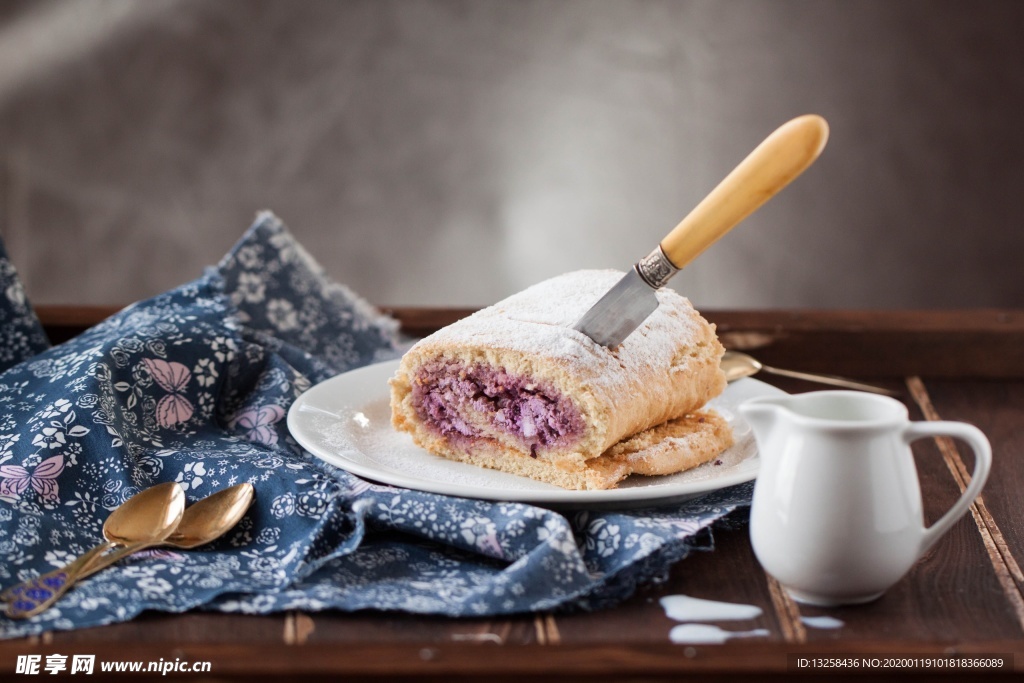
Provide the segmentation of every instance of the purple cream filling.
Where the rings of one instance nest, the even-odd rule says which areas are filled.
[[[419,368],[413,387],[413,402],[420,420],[444,436],[454,438],[479,436],[479,430],[462,417],[468,410],[485,415],[493,428],[519,437],[534,450],[539,446],[564,445],[579,437],[585,427],[578,410],[571,401],[549,385],[538,383],[526,377],[509,374],[502,369],[479,365],[467,366],[455,361],[433,361]]]

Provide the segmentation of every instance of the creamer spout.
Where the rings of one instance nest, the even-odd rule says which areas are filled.
[[[777,424],[785,412],[784,404],[788,397],[755,397],[744,402],[737,408],[743,417],[750,425],[759,444],[767,443]]]

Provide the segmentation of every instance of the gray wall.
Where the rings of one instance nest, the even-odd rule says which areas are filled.
[[[1024,180],[1024,2],[945,0],[294,0],[10,0],[0,6],[0,230],[35,302],[49,303],[127,303],[192,278],[229,248],[261,207],[276,211],[331,274],[376,303],[402,305],[483,305],[557,272],[586,267],[625,267],[643,255],[766,134],[794,115],[817,111],[831,122],[830,145],[810,171],[682,273],[673,284],[702,308],[1024,306],[1022,191]]]

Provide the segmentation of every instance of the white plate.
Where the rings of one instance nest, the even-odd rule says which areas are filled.
[[[728,420],[734,431],[735,444],[715,461],[678,474],[653,477],[632,475],[614,489],[597,491],[572,491],[515,475],[448,460],[415,446],[410,436],[391,428],[388,380],[398,368],[398,360],[368,366],[338,375],[313,387],[299,397],[289,411],[287,423],[291,433],[302,446],[327,463],[377,482],[424,491],[470,498],[581,507],[606,506],[632,507],[676,502],[755,478],[760,463],[750,428],[735,407],[750,397],[783,394],[781,390],[754,379],[743,379],[732,384],[710,404]]]

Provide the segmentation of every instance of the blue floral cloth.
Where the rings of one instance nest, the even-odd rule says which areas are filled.
[[[50,345],[39,321],[26,297],[22,284],[13,265],[9,259],[2,242],[0,242],[0,372],[46,349]]]
[[[114,508],[142,489],[169,480],[181,484],[190,503],[223,487],[248,481],[256,488],[256,503],[238,526],[219,541],[194,551],[147,550],[82,582],[51,609],[25,622],[0,618],[0,637],[10,637],[124,621],[147,609],[176,612],[197,608],[229,612],[268,613],[281,610],[374,609],[448,615],[492,615],[562,608],[598,609],[628,596],[639,582],[656,579],[694,548],[710,546],[710,525],[750,499],[751,486],[743,485],[672,507],[642,511],[561,513],[530,505],[467,500],[373,484],[324,464],[301,449],[288,433],[284,418],[291,403],[310,386],[339,372],[397,355],[397,324],[330,279],[272,214],[264,213],[220,264],[195,281],[125,309],[67,343],[48,349],[11,266],[0,253],[0,338],[6,344],[0,372],[0,585],[6,587],[60,566],[100,541],[103,521]]]

